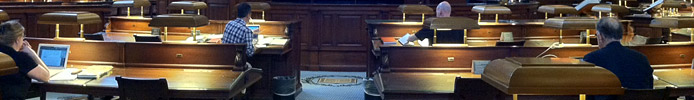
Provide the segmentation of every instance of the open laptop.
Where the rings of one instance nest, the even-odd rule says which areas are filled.
[[[252,30],[256,30],[260,29],[260,25],[254,24],[250,25],[247,25],[247,27],[250,27],[248,28]]]
[[[53,76],[61,72],[66,69],[67,62],[68,58],[68,54],[70,46],[71,45],[55,44],[39,44],[38,51],[38,55],[41,59],[46,65],[49,70],[51,76]]]

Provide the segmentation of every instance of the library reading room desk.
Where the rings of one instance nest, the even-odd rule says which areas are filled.
[[[115,77],[117,76],[141,78],[166,78],[168,82],[170,97],[175,98],[220,99],[228,100],[233,94],[231,94],[233,81],[238,77],[246,63],[250,62],[255,68],[259,68],[263,70],[263,78],[247,89],[246,96],[253,98],[260,95],[271,95],[269,80],[272,76],[281,75],[285,75],[298,76],[298,69],[286,68],[286,54],[291,52],[291,48],[274,45],[263,47],[258,47],[254,58],[248,58],[245,54],[246,48],[245,44],[225,44],[203,43],[199,44],[181,43],[139,42],[134,42],[117,36],[105,35],[106,41],[96,41],[92,40],[78,41],[69,41],[55,40],[47,38],[26,38],[36,51],[39,44],[65,44],[71,46],[67,68],[73,67],[82,69],[92,65],[110,65],[114,67],[110,74],[96,79],[80,79],[69,81],[52,81],[47,83],[35,82],[34,83],[43,99],[45,99],[45,92],[53,92],[83,94],[87,94],[100,96],[119,95],[118,86]],[[300,89],[300,83],[296,86]]]
[[[413,73],[393,72],[391,73],[380,73],[375,75],[374,79],[382,97],[388,100],[415,100],[419,99],[440,100],[454,100],[475,94],[496,95],[502,94],[502,98],[508,98],[511,96],[497,92],[500,91],[488,85],[479,78],[482,76],[469,73]],[[668,87],[672,89],[669,91],[670,97],[685,96],[689,96],[694,95],[694,69],[659,69],[654,71],[654,75],[660,78],[654,82],[654,89],[662,89]],[[541,98],[550,99],[568,99],[572,100],[577,99],[578,96],[526,96],[521,96],[518,98],[525,98],[529,100]],[[457,83],[455,78],[459,76],[461,78],[468,80],[467,81]],[[467,88],[462,91],[456,91],[459,87]]]
[[[169,93],[172,98],[200,98],[225,100],[230,98],[232,86],[231,85],[234,80],[238,77],[241,71],[206,69],[185,69],[163,68],[149,68],[127,67],[114,67],[109,75],[96,79],[78,79],[70,81],[52,81],[45,83],[35,82],[34,85],[39,85],[42,94],[41,99],[45,100],[45,92],[52,92],[71,93],[97,95],[119,95],[118,83],[115,79],[116,76],[146,78],[167,78],[169,89]],[[84,66],[74,65],[75,68],[86,67]]]

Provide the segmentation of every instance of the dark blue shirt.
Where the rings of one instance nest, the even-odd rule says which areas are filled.
[[[630,49],[623,46],[618,42],[611,42],[605,47],[598,50],[592,52],[584,56],[584,60],[591,63],[604,68],[610,71],[616,75],[619,79],[623,87],[630,89],[653,89],[653,70],[649,63],[648,59],[641,53]]]
[[[28,54],[16,51],[12,48],[4,45],[0,45],[0,52],[9,55],[15,62],[20,72],[4,76],[0,76],[0,92],[2,92],[2,100],[23,100],[27,93],[31,84],[31,79],[27,76],[28,72],[35,68],[37,65],[31,57]]]
[[[462,30],[441,30],[436,32],[437,38],[437,43],[442,43],[461,44],[465,42],[463,40],[464,36],[464,31]],[[429,27],[424,27],[416,33],[414,34],[418,39],[422,40],[428,37],[429,43],[433,45],[434,30],[427,28]]]

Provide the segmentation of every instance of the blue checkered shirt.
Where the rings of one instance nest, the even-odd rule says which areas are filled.
[[[243,19],[239,18],[238,18],[226,24],[225,29],[223,34],[222,43],[243,43],[247,44],[246,50],[247,49],[246,53],[250,58],[254,52],[254,47],[252,42],[253,36],[252,30],[246,26],[246,21],[245,23]]]

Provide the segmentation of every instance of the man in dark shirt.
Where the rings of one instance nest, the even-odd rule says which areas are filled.
[[[28,42],[24,41],[24,28],[16,21],[10,21],[0,24],[0,52],[9,55],[14,61],[20,72],[4,76],[0,76],[0,92],[2,92],[0,99],[5,100],[23,100],[27,93],[31,84],[31,79],[35,79],[42,82],[47,82],[49,79],[49,73],[43,62],[39,59],[34,50],[32,50]]]
[[[598,44],[600,49],[592,52],[584,56],[584,61],[592,63],[596,65],[604,68],[610,71],[616,75],[619,79],[623,87],[629,89],[653,89],[653,70],[649,63],[648,59],[642,54],[638,52],[625,47],[621,45],[620,41],[622,38],[623,30],[622,26],[618,20],[611,18],[602,18],[597,24],[597,32]],[[607,98],[609,97],[596,97],[596,99]]]

